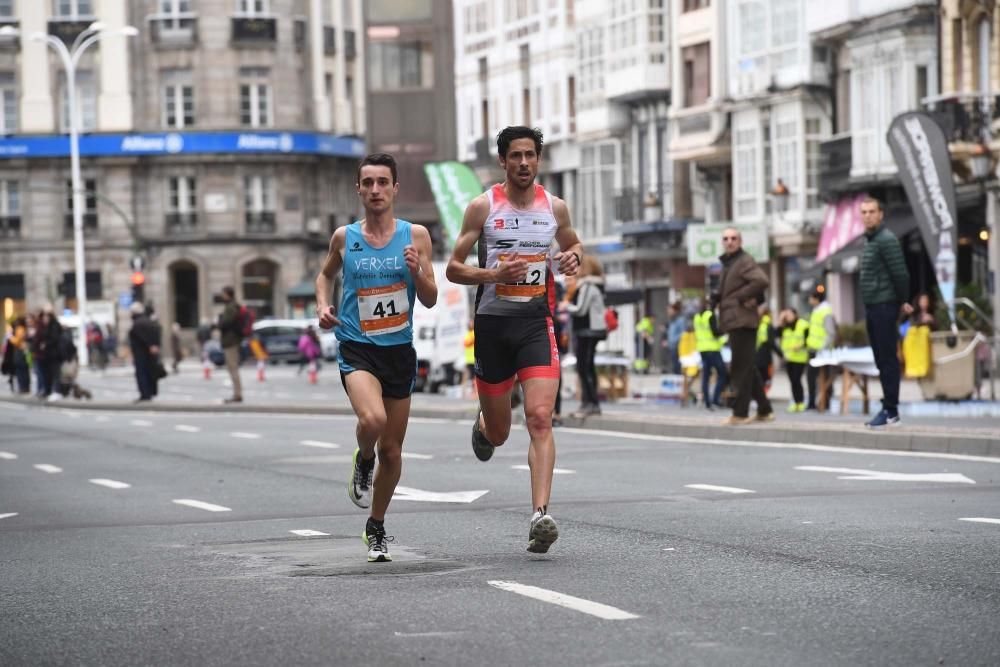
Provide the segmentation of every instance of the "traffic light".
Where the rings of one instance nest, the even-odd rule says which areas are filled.
[[[144,303],[144,291],[145,277],[142,271],[134,271],[131,276],[132,288],[132,298],[133,302]]]

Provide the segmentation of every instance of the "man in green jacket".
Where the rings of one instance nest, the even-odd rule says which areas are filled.
[[[881,202],[873,197],[867,197],[862,200],[860,211],[865,231],[866,243],[862,257],[860,283],[865,312],[868,337],[880,375],[880,381],[883,392],[883,409],[865,425],[870,428],[879,428],[899,423],[898,404],[900,380],[900,368],[897,352],[899,337],[898,323],[900,311],[907,315],[913,312],[908,302],[910,291],[909,275],[900,245],[896,238],[882,223],[884,214]]]

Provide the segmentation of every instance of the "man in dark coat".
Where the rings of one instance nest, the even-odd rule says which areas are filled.
[[[734,392],[733,413],[724,423],[730,425],[742,425],[754,421],[749,416],[749,406],[751,398],[757,403],[757,421],[770,421],[774,419],[772,407],[763,389],[763,383],[754,363],[757,332],[759,321],[758,306],[764,301],[764,292],[769,284],[767,276],[752,257],[742,249],[742,234],[734,227],[724,229],[722,240],[725,253],[720,258],[724,268],[720,280],[719,325],[722,331],[729,335],[729,343],[732,353],[730,374],[732,388]]]
[[[131,311],[133,320],[133,324],[128,336],[135,367],[135,371],[138,388],[140,395],[138,401],[150,401],[157,393],[158,374],[157,372],[161,339],[161,332],[159,324],[150,319],[142,303],[137,302],[132,304]]]

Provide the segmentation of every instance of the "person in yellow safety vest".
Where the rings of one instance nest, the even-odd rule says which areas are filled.
[[[646,315],[639,320],[635,327],[635,331],[637,336],[637,344],[636,357],[633,363],[634,370],[639,373],[645,374],[649,372],[650,363],[650,359],[652,355],[654,335],[655,329],[653,319],[650,315]]]
[[[693,317],[693,323],[697,350],[700,354],[702,361],[702,392],[705,406],[709,411],[716,407],[723,407],[721,400],[721,394],[728,381],[728,373],[721,352],[725,339],[718,326],[715,310],[718,301],[717,296],[713,294],[712,298],[704,298],[702,302],[702,311]],[[716,381],[714,390],[710,399],[709,390],[710,378],[713,368],[716,373]]]
[[[463,387],[467,382],[471,384],[471,396],[475,399],[478,395],[475,380],[475,342],[474,323],[471,319],[468,324],[468,328],[463,340],[464,350],[465,371],[463,375]]]
[[[757,331],[755,360],[755,364],[764,384],[765,391],[769,390],[774,369],[773,362],[773,354],[776,350],[776,335],[769,309],[766,304],[761,304],[758,309],[760,320]]]
[[[832,349],[836,341],[837,333],[836,323],[831,306],[826,300],[826,293],[824,285],[818,285],[809,296],[809,302],[812,309],[809,319],[809,328],[806,343],[810,360],[822,351]],[[808,403],[805,409],[810,410],[817,410],[817,379],[820,369],[808,364],[807,369]]]
[[[793,308],[786,308],[781,312],[779,322],[781,330],[780,345],[791,387],[793,399],[787,408],[790,413],[805,411],[804,395],[802,383],[802,375],[809,359],[809,354],[806,345],[807,334],[809,327],[808,322],[798,317],[797,311]]]

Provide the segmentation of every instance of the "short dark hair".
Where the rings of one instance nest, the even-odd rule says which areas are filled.
[[[870,195],[865,195],[860,203],[873,203],[877,205],[878,210],[884,212],[884,207],[881,200],[875,197]]]
[[[498,155],[503,158],[506,157],[510,144],[513,140],[527,138],[532,139],[535,145],[535,149],[538,156],[541,157],[543,148],[543,134],[539,128],[532,128],[525,126],[507,126],[497,134],[497,143]]]
[[[357,173],[356,184],[360,185],[360,174],[362,167],[369,165],[387,166],[390,170],[393,184],[397,183],[397,165],[393,156],[387,153],[374,153],[368,155],[362,159],[358,166]]]
[[[231,286],[226,286],[222,288],[222,293],[231,298],[235,298],[235,289]]]

